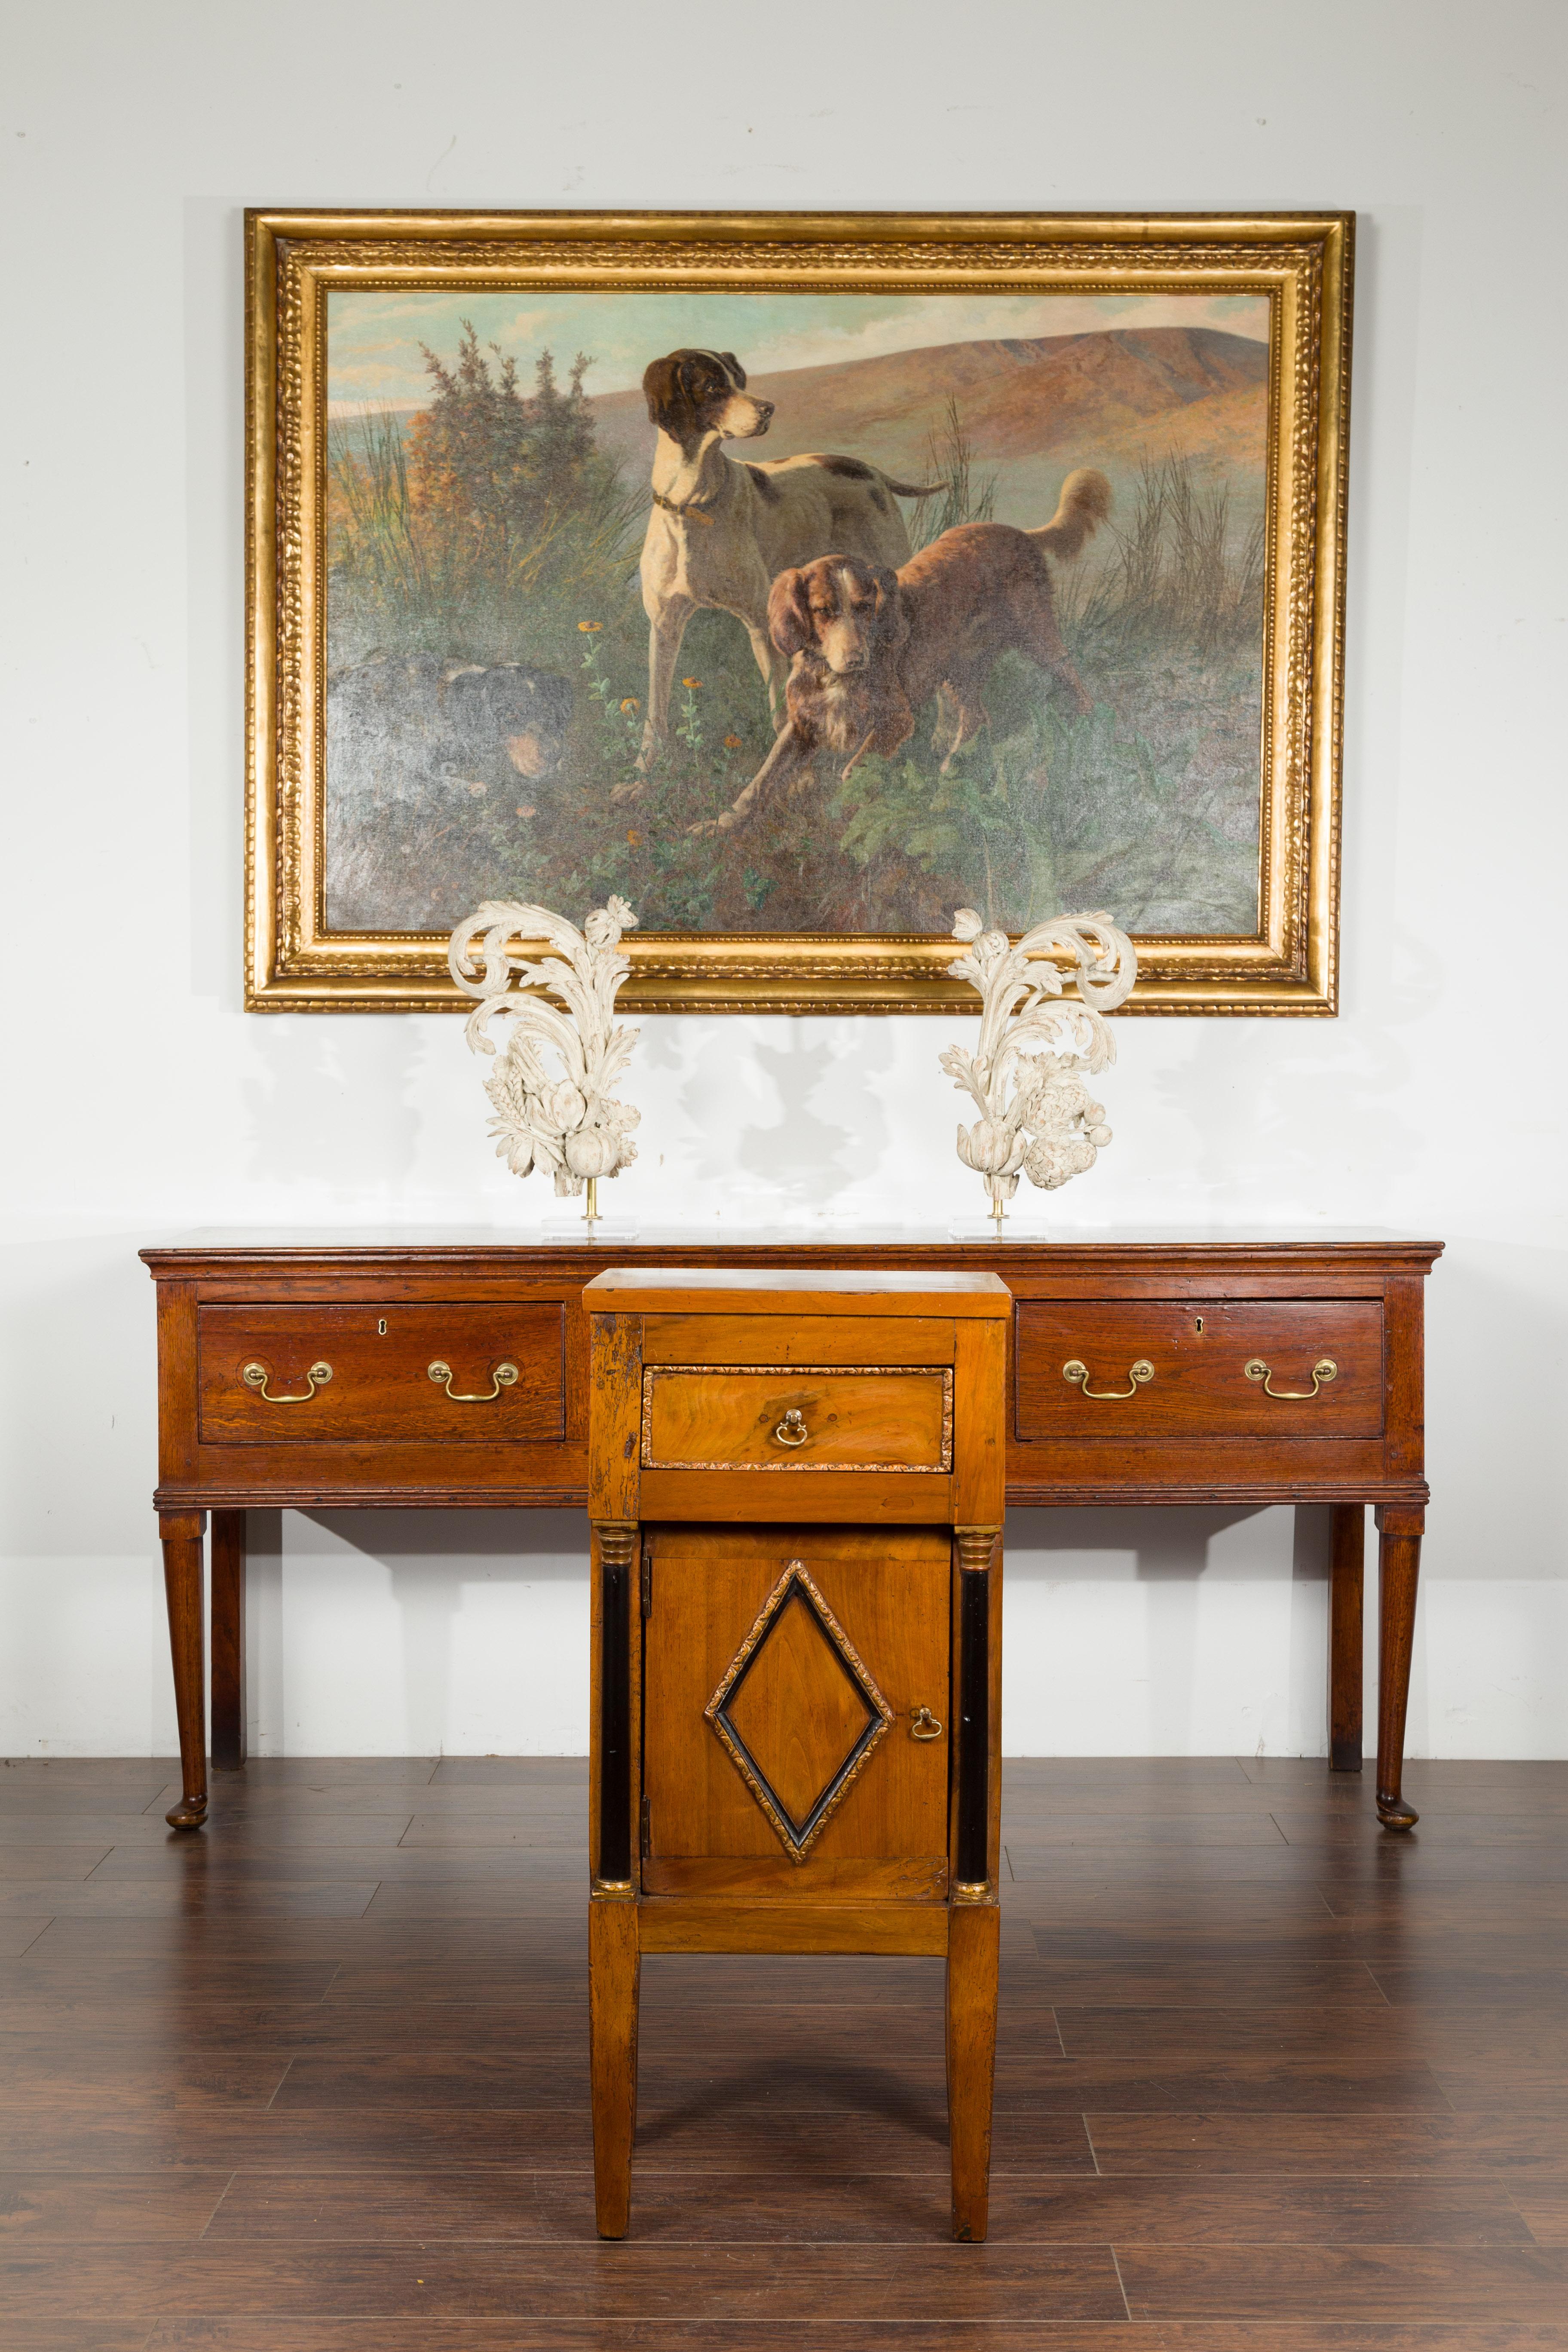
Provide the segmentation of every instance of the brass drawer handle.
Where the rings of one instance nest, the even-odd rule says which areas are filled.
[[[1259,1359],[1252,1359],[1244,1366],[1244,1375],[1250,1381],[1262,1384],[1265,1394],[1279,1401],[1309,1401],[1317,1395],[1321,1385],[1326,1385],[1337,1379],[1338,1366],[1334,1360],[1324,1356],[1311,1369],[1312,1389],[1306,1391],[1279,1391],[1270,1387],[1271,1368]]]
[[[450,1386],[454,1376],[451,1367],[445,1360],[436,1360],[427,1366],[427,1375],[431,1381],[444,1386],[447,1396],[453,1402],[492,1402],[519,1381],[519,1367],[510,1360],[501,1362],[493,1369],[491,1391],[478,1392],[458,1392]]]
[[[927,1706],[921,1705],[911,1711],[910,1737],[917,1740],[927,1741],[938,1739],[942,1736],[943,1727],[942,1722],[934,1717]]]
[[[332,1379],[332,1367],[323,1360],[310,1364],[306,1375],[308,1385],[305,1391],[290,1394],[271,1394],[266,1385],[269,1377],[267,1367],[253,1360],[241,1368],[241,1379],[268,1404],[289,1404],[311,1401],[318,1389]]]
[[[1084,1395],[1096,1401],[1131,1398],[1135,1395],[1140,1385],[1152,1381],[1154,1376],[1154,1367],[1146,1360],[1139,1359],[1129,1367],[1130,1386],[1126,1390],[1093,1391],[1088,1387],[1089,1374],[1087,1365],[1075,1358],[1062,1366],[1062,1377],[1068,1382],[1080,1386]]]
[[[800,1410],[792,1409],[786,1412],[784,1418],[774,1429],[773,1435],[778,1444],[792,1447],[798,1446],[807,1442],[809,1434]]]

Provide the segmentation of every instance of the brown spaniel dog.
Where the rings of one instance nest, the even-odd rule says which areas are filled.
[[[1029,532],[994,522],[952,529],[895,572],[847,556],[829,555],[775,578],[769,599],[770,635],[779,652],[793,657],[786,689],[787,722],[760,771],[728,812],[691,830],[710,835],[745,824],[766,794],[792,780],[823,751],[846,760],[845,777],[868,751],[889,757],[909,740],[921,706],[934,693],[957,708],[942,769],[988,720],[981,693],[996,656],[1008,648],[1026,654],[1063,681],[1083,714],[1093,706],[1057,627],[1047,555],[1070,561],[1109,514],[1112,494],[1103,473],[1082,468],[1068,478],[1052,523]]]
[[[692,614],[703,606],[731,613],[745,625],[777,725],[787,668],[769,639],[767,595],[775,574],[834,548],[876,565],[901,562],[910,549],[898,499],[927,498],[945,485],[908,483],[851,456],[817,453],[752,464],[730,457],[722,445],[765,436],[774,415],[773,404],[747,392],[747,374],[733,352],[682,348],[652,362],[643,376],[649,417],[658,429],[651,483],[652,506],[640,563],[642,595],[649,624],[649,681],[639,772],[645,774],[668,734],[669,700],[684,633]],[[618,787],[616,799],[639,788]]]

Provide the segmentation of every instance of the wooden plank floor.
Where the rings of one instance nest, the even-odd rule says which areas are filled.
[[[0,2347],[21,2352],[563,2352],[587,2347],[808,2352],[1563,2352],[1568,2330],[1568,1764],[1412,1765],[1405,1775],[1422,1825],[1403,1840],[1374,1827],[1370,1778],[1331,1780],[1320,1763],[1010,1761],[992,2240],[980,2249],[949,2243],[939,1962],[660,1957],[645,1963],[640,2119],[631,2237],[605,2246],[593,2236],[586,2068],[584,1764],[570,1760],[272,1761],[216,1780],[210,1828],[181,1839],[161,1819],[178,1784],[160,1762],[0,1767]]]

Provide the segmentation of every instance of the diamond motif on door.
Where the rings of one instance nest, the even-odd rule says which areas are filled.
[[[791,1857],[801,1862],[894,1719],[890,1709],[801,1560],[788,1563],[704,1712]]]

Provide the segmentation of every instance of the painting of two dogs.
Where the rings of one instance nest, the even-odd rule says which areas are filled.
[[[437,936],[488,895],[575,908],[625,896],[649,933],[929,937],[963,904],[1018,930],[1068,902],[1110,906],[1132,930],[1249,937],[1258,927],[1270,310],[1255,293],[1176,297],[955,289],[514,290],[500,284],[333,294],[328,311],[324,492],[323,907],[331,931]]]
[[[646,779],[668,737],[670,697],[687,624],[700,607],[730,613],[746,628],[777,731],[772,752],[730,807],[689,828],[697,835],[716,835],[745,826],[771,794],[802,779],[824,753],[835,756],[846,779],[868,751],[888,758],[910,739],[921,707],[936,694],[947,732],[942,770],[988,720],[982,692],[996,658],[1006,650],[1025,655],[1063,684],[1081,715],[1093,702],[1067,650],[1055,615],[1050,562],[1073,561],[1110,511],[1111,486],[1097,468],[1076,468],[1064,483],[1052,521],[1030,530],[992,521],[964,523],[913,554],[899,499],[930,499],[946,485],[909,483],[852,456],[810,453],[763,465],[731,459],[723,444],[762,437],[773,421],[774,404],[748,393],[745,371],[733,352],[682,348],[651,362],[642,383],[656,432],[650,514],[638,572],[649,628],[649,686],[637,776]]]

